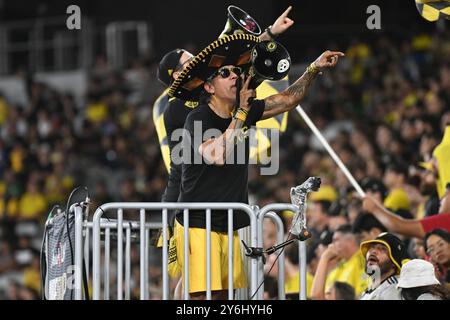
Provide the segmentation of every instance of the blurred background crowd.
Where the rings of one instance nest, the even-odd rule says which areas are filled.
[[[86,91],[80,104],[70,92],[59,90],[44,82],[36,80],[26,69],[18,69],[15,76],[26,82],[27,104],[10,101],[0,86],[0,299],[36,299],[40,297],[39,253],[44,223],[54,204],[64,206],[73,187],[88,185],[93,208],[110,201],[134,201],[160,202],[167,179],[167,172],[163,162],[152,116],[152,105],[164,89],[155,78],[160,55],[145,55],[132,58],[122,69],[111,67],[105,54],[98,54],[90,67]],[[295,80],[324,49],[345,51],[346,56],[334,70],[324,72],[310,89],[302,105],[344,163],[365,189],[373,191],[389,210],[406,219],[419,219],[438,214],[447,191],[440,184],[432,160],[433,149],[443,141],[445,130],[450,124],[450,39],[448,30],[423,33],[411,32],[393,36],[382,34],[369,41],[348,37],[338,45],[330,41],[311,47],[300,58],[293,47],[290,55],[296,56],[297,64],[293,66],[290,78]],[[309,297],[313,277],[320,257],[331,242],[339,247],[340,264],[351,260],[359,251],[359,243],[389,229],[364,211],[360,200],[343,174],[297,114],[290,112],[287,130],[280,136],[280,170],[276,176],[260,176],[258,166],[251,166],[249,182],[250,202],[261,206],[276,202],[290,202],[289,193],[291,187],[314,175],[323,178],[320,191],[311,195],[307,216],[308,225],[313,232],[313,238],[308,241],[308,287]],[[450,246],[446,237],[445,258],[429,256],[423,239],[402,237],[408,245],[410,257],[431,260],[439,269],[442,281],[449,282]],[[286,290],[293,299],[298,292],[298,251],[293,247],[286,251]],[[158,249],[150,248],[150,299],[162,299],[160,258]],[[335,287],[345,299],[355,298],[362,290],[356,280],[336,282]],[[132,247],[132,297],[139,297],[139,250]],[[277,298],[276,267],[266,277],[266,299]],[[268,219],[264,226],[265,247],[273,245],[276,239],[276,228]],[[292,213],[284,211],[281,216],[288,230]],[[449,162],[441,163],[438,169],[450,171]],[[112,284],[117,265],[111,262]],[[355,266],[352,259],[352,265],[361,275],[363,266]],[[195,52],[202,48],[191,45],[188,51]],[[269,257],[267,267],[272,265],[274,255]]]

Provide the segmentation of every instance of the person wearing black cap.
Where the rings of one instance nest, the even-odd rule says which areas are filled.
[[[406,262],[406,254],[405,247],[402,241],[394,235],[386,232],[381,234],[375,239],[367,241],[361,243],[360,249],[362,254],[366,260],[366,273],[371,279],[371,286],[363,294],[360,299],[363,300],[401,300],[401,296],[400,291],[397,287],[398,279],[401,269],[402,264]]]

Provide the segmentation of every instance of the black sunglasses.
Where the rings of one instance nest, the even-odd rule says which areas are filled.
[[[212,79],[217,76],[219,75],[223,78],[225,79],[228,78],[231,74],[232,71],[235,74],[239,77],[242,73],[242,68],[238,67],[222,67],[209,78]]]

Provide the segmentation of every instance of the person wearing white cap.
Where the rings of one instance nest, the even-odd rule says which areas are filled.
[[[413,259],[404,264],[402,267],[397,288],[401,290],[401,295],[403,300],[450,300],[450,292],[448,288],[440,283],[436,277],[434,266],[430,262],[420,259]]]

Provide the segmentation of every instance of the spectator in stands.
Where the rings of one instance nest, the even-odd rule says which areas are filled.
[[[307,221],[308,225],[313,233],[318,234],[328,229],[329,225],[330,216],[328,215],[328,211],[331,205],[331,202],[326,200],[318,200],[316,201],[312,201],[307,207]]]
[[[277,298],[278,296],[278,285],[277,281],[274,277],[266,275],[265,274],[264,281],[264,297],[263,295],[264,300],[272,300]]]
[[[407,193],[405,189],[406,180],[408,173],[406,165],[399,163],[391,163],[387,168],[385,172],[383,180],[388,189],[388,194],[384,201],[384,206],[390,210],[395,212],[399,210],[404,210],[409,211],[411,208],[410,200]]]
[[[263,244],[264,248],[269,248],[273,246],[277,243],[277,227],[274,222],[270,219],[266,218],[263,223]]]
[[[386,232],[387,230],[373,215],[366,213],[362,212],[356,219],[353,225],[353,232],[359,235],[361,242],[375,239],[377,236],[383,232]]]
[[[298,242],[295,242],[286,249],[285,268],[285,291],[287,298],[298,299],[299,289],[299,281],[300,277],[299,268]],[[313,275],[309,272],[307,272],[307,282],[306,286],[307,290],[307,298],[310,298],[313,279]]]
[[[407,261],[402,267],[397,287],[401,289],[401,296],[403,300],[450,300],[450,291],[446,285],[442,285],[436,277],[435,274],[435,270],[433,264],[424,260],[418,259]]]
[[[436,185],[437,187],[437,172],[434,167],[431,161],[418,163],[421,169],[420,174],[420,183],[419,190],[421,195],[425,197],[425,202],[423,203],[423,207],[420,207],[415,217],[420,219],[420,218],[437,214],[439,211],[439,205],[440,201],[438,195]]]
[[[29,181],[27,185],[27,189],[20,199],[19,206],[20,214],[20,218],[24,220],[33,220],[37,221],[42,218],[45,211],[47,207],[47,202],[44,195],[39,191],[38,182],[36,181]]]
[[[414,256],[419,259],[426,259],[427,255],[425,250],[424,243],[423,239],[419,238],[414,238],[412,242],[413,248],[412,246],[413,252],[413,256]]]
[[[400,300],[400,292],[395,285],[398,283],[398,275],[400,272],[402,264],[406,256],[403,242],[395,236],[389,233],[382,233],[377,238],[361,243],[361,252],[365,259],[365,273],[370,276],[371,280],[370,286],[361,297],[362,300]]]
[[[325,299],[328,300],[355,300],[355,291],[353,287],[347,283],[343,282],[336,281],[330,289],[330,290],[325,293]]]
[[[389,232],[396,233],[409,237],[423,238],[427,232],[431,231],[437,228],[442,228],[450,232],[450,211],[429,217],[417,220],[405,219],[389,211],[369,193],[367,193],[363,201],[363,208],[374,215],[389,231]],[[450,202],[450,193],[448,193],[441,202],[441,208],[447,207]]]
[[[324,299],[326,291],[327,293],[336,281],[345,282],[352,286],[358,296],[367,288],[367,282],[363,279],[364,271],[364,259],[359,250],[359,243],[350,225],[343,225],[337,229],[333,236],[333,241],[323,253],[320,259],[312,285],[311,296],[314,299]],[[329,265],[333,260],[337,260],[338,264],[330,272]]]
[[[431,257],[431,261],[435,263],[441,276],[442,282],[450,283],[450,234],[448,231],[441,229],[436,229],[426,234],[424,241],[427,254]]]

